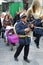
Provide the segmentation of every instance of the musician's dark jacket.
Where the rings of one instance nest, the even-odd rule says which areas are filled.
[[[21,20],[19,20],[21,21],[17,23],[15,27],[16,31],[17,34],[20,35],[26,35],[25,31],[23,30],[28,27],[29,27],[28,22],[24,24],[23,24]],[[29,44],[30,45],[31,38],[27,36],[23,38],[20,38],[19,36],[19,43],[21,44],[28,45]]]
[[[35,25],[33,26],[40,27],[42,27],[41,19],[42,20],[41,18],[36,19],[32,16],[34,15],[30,15],[30,18],[28,19],[30,23],[31,22]],[[33,32],[33,36],[35,36],[39,35],[39,36],[43,34],[43,30],[41,29],[37,29],[34,27]]]
[[[42,27],[41,19],[42,20],[40,17],[39,19],[35,19],[34,22],[34,26],[35,26],[40,28],[36,28],[34,27],[34,30],[33,31],[36,36],[39,35],[39,36],[43,35],[43,31],[40,27]]]
[[[39,19],[35,19],[34,21],[34,25],[38,27],[42,27],[41,19],[42,20],[40,17]]]

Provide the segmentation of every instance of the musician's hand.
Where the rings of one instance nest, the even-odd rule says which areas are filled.
[[[40,22],[43,23],[43,20]]]
[[[23,30],[28,33],[29,32],[32,30],[30,28],[27,28]]]
[[[30,27],[33,28],[34,28],[34,24],[31,24]]]

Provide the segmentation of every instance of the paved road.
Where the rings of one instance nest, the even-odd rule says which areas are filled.
[[[23,59],[23,54],[24,54],[22,49],[22,51],[19,57],[18,56],[19,60],[17,63],[14,59],[14,54],[16,50],[16,48],[15,46],[13,51],[10,51],[10,47],[6,46],[6,43],[3,42],[3,39],[0,39],[0,65],[43,65],[43,38],[41,38],[40,43],[40,49],[37,49],[34,42],[33,43],[33,39],[30,46],[30,52],[28,56],[28,57],[31,61],[31,63],[26,63]]]

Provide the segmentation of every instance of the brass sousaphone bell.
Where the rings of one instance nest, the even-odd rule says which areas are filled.
[[[28,18],[31,13],[34,17],[36,19],[40,17],[42,8],[41,7],[40,1],[38,0],[33,0],[32,4],[30,8],[28,8],[27,12],[27,16]]]

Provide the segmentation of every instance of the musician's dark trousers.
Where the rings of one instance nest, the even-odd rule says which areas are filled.
[[[24,59],[28,59],[27,58],[29,51],[29,44],[27,45],[20,44],[19,47],[18,47],[16,52],[14,56],[15,57],[17,58],[21,52],[24,46]]]
[[[39,46],[40,37],[42,37],[38,35],[35,40],[36,46]]]
[[[0,37],[1,35],[1,29],[0,31]]]

